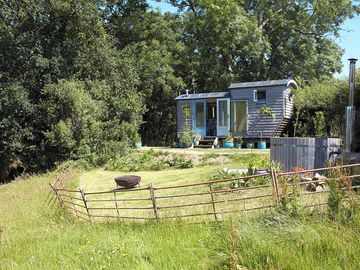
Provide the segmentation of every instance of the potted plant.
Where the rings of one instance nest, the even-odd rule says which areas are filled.
[[[255,157],[251,157],[248,164],[248,170],[250,175],[262,174],[267,173],[267,169],[270,167],[270,163],[268,159],[264,158]]]
[[[201,131],[197,131],[199,132],[195,135],[194,140],[194,145],[199,145],[199,141],[201,140],[202,136],[201,135]]]
[[[235,137],[234,138],[234,142],[235,148],[239,148],[238,149],[242,148],[242,145],[243,141],[241,137],[237,136]]]
[[[248,143],[246,143],[246,148],[248,148],[253,149],[254,147],[254,143],[250,142]]]
[[[134,137],[133,139],[135,148],[139,149],[140,148],[142,147],[142,142],[141,137],[139,133],[135,133]]]
[[[234,146],[234,139],[232,135],[231,134],[230,132],[224,140],[223,143],[223,148],[233,148]]]
[[[265,142],[262,138],[262,133],[261,131],[260,140],[258,143],[258,149],[266,149],[266,140]]]
[[[191,130],[185,130],[180,138],[180,147],[183,148],[187,148],[191,147],[192,143],[192,134]]]

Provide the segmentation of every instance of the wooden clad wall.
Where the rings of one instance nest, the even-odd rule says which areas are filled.
[[[285,89],[284,94],[284,99],[283,103],[284,109],[284,118],[290,119],[292,115],[294,106],[294,99],[291,93],[292,93],[292,88],[289,87]]]
[[[192,120],[193,104],[192,100],[181,100],[177,101],[177,136],[180,137],[184,127],[185,122],[185,118],[183,114],[183,107],[184,105],[188,105],[190,109],[190,113],[191,115],[189,119],[188,120],[189,127],[191,130],[192,126]]]
[[[270,87],[249,88],[235,89],[231,89],[231,95],[234,100],[248,100],[248,136],[245,137],[253,137],[260,138],[261,134],[265,138],[269,138],[273,136],[275,132],[278,125],[283,121],[284,117],[284,91],[288,86],[272,86]],[[254,101],[254,90],[267,90],[267,103],[258,103]],[[275,115],[274,118],[267,116],[263,115],[259,110],[264,106],[270,107],[273,111]]]
[[[327,167],[329,160],[329,156],[332,151],[339,151],[341,140],[338,138],[301,138],[293,137],[295,138],[276,137],[271,139],[270,144],[271,145],[270,152],[271,161],[277,161],[283,165],[283,171],[290,171],[296,168],[313,169],[318,168]]]

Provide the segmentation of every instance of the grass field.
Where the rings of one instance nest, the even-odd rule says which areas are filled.
[[[330,221],[325,214],[319,213],[297,217],[293,217],[275,212],[263,212],[256,215],[243,215],[228,221],[191,224],[184,222],[171,222],[125,223],[117,222],[93,223],[77,221],[63,213],[56,202],[46,204],[49,193],[48,182],[53,180],[55,175],[50,173],[17,181],[0,186],[0,269],[360,269],[360,217],[356,216],[348,222]],[[195,181],[206,180],[219,166],[213,165],[181,170],[168,170],[157,172],[136,172],[142,175],[145,184],[149,182],[160,184],[188,182],[190,178]],[[122,172],[112,172],[98,169],[77,174],[74,185],[93,190],[113,188],[112,177]]]

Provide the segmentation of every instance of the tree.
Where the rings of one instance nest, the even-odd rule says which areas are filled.
[[[179,65],[184,49],[183,43],[180,41],[181,36],[182,26],[178,16],[167,13],[165,14],[155,11],[148,11],[144,1],[111,1],[108,8],[110,12],[106,14],[108,31],[115,37],[118,49],[125,51],[135,57],[136,69],[138,70],[140,83],[138,87],[138,91],[145,101],[145,112],[143,116],[143,123],[141,126],[141,132],[144,144],[157,145],[162,145],[171,143],[175,139],[176,125],[176,111],[174,98],[179,94],[179,90],[184,87],[182,78],[178,75]]]
[[[26,142],[32,140],[33,134],[31,123],[31,119],[34,112],[34,107],[31,103],[28,97],[28,94],[22,86],[16,83],[9,83],[0,85],[0,182],[7,180],[9,176],[12,177],[24,171],[23,159],[27,154],[28,146]]]
[[[102,164],[109,156],[113,156],[124,150],[129,144],[134,133],[138,130],[143,112],[142,99],[137,93],[138,75],[132,56],[117,50],[114,46],[112,37],[106,32],[102,15],[103,3],[86,0],[74,1],[68,0],[42,1],[2,1],[0,19],[0,55],[3,60],[0,64],[1,72],[0,82],[3,89],[10,89],[8,85],[14,85],[23,92],[19,99],[20,104],[26,105],[25,99],[32,107],[31,120],[26,122],[30,134],[24,140],[20,130],[4,124],[4,134],[14,133],[13,137],[22,145],[17,149],[26,149],[23,155],[16,154],[16,149],[1,149],[0,155],[10,156],[3,162],[9,167],[15,154],[26,171],[33,171],[50,168],[55,163],[70,158],[85,158],[95,164]],[[6,115],[11,108],[3,106],[0,113]],[[17,121],[15,117],[8,117],[13,121]],[[19,127],[24,122],[20,118]]]
[[[197,1],[171,1],[184,11],[186,4],[189,8],[183,13],[184,29],[183,40],[186,46],[184,58],[183,67],[180,71],[181,75],[185,79],[187,86],[195,91],[201,92],[214,91],[223,91],[229,86],[230,82],[238,80],[248,80],[252,79],[251,73],[248,73],[249,69],[248,61],[255,57],[263,46],[267,47],[262,41],[260,34],[257,28],[255,19],[246,12],[243,7],[235,1],[215,0],[217,1],[203,0]]]
[[[231,81],[249,81],[295,77],[301,77],[307,84],[316,79],[320,79],[331,76],[335,72],[340,70],[340,63],[342,52],[341,48],[334,42],[331,36],[337,36],[342,23],[348,18],[356,14],[358,7],[352,4],[350,0],[334,1],[327,0],[315,1],[289,1],[285,0],[267,1],[250,0],[238,1],[230,1],[218,0],[214,1],[202,0],[169,0],[173,5],[178,7],[184,18],[185,27],[183,36],[188,52],[186,60],[187,65],[183,77],[187,78],[186,83],[199,91],[225,90]]]

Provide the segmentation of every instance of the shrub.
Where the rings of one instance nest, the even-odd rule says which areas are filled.
[[[234,139],[231,133],[229,133],[224,140],[226,142],[234,142]]]
[[[315,131],[315,137],[319,138],[324,137],[327,135],[326,128],[324,113],[321,111],[317,111],[316,113],[315,111],[315,115],[312,119]]]
[[[285,176],[281,177],[279,177],[279,181],[281,190],[280,195],[280,210],[293,216],[298,216],[299,214],[299,207],[300,187],[300,183],[301,179],[300,176],[296,175],[297,176],[289,177]]]
[[[141,143],[142,141],[141,137],[139,133],[135,133],[133,139],[134,143]]]
[[[269,157],[260,157],[257,155],[249,155],[248,161],[248,165],[249,173],[251,174],[257,170],[262,169],[269,169],[271,164],[270,159]]]
[[[181,169],[192,168],[193,166],[192,160],[190,159],[186,159],[183,157],[175,157],[174,162],[174,166],[179,169]]]
[[[228,187],[233,189],[234,188],[240,188],[245,187],[262,185],[266,184],[270,182],[270,177],[258,177],[243,179],[237,179],[233,181],[229,182]],[[226,170],[220,169],[209,179],[212,180],[220,180],[225,179],[240,178],[248,175],[247,173],[230,170]],[[215,189],[225,188],[226,183],[220,183],[215,186]]]
[[[192,141],[192,137],[191,132],[184,132],[180,138],[180,142],[186,142],[191,143]]]
[[[105,168],[109,170],[118,170],[128,172],[132,171],[147,170],[162,170],[168,167],[173,167],[181,169],[194,167],[193,166],[192,160],[186,158],[181,155],[170,154],[170,153],[151,150],[149,151],[133,151],[123,156],[118,156],[115,158],[109,160],[106,165]]]

